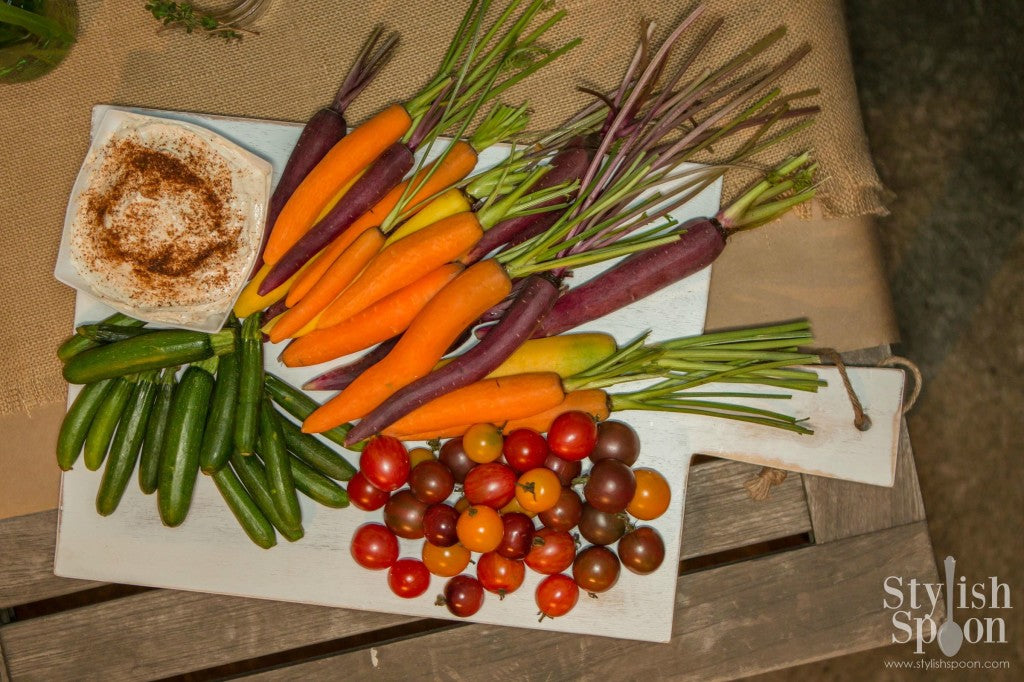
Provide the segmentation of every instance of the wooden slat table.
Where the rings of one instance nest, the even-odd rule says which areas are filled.
[[[889,613],[882,608],[882,581],[891,574],[938,582],[911,446],[903,423],[896,484],[889,489],[792,474],[763,503],[750,500],[742,483],[757,473],[757,466],[719,460],[696,460],[689,482],[673,637],[668,645],[581,636],[230,597],[120,586],[54,577],[52,570],[56,512],[45,512],[0,522],[0,681],[185,678],[193,680],[246,676],[261,680],[394,679],[636,679],[644,676],[703,679],[739,677],[889,644],[892,631]],[[889,354],[886,347],[845,355],[850,364],[873,364]]]

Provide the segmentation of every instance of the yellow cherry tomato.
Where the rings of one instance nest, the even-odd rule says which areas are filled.
[[[470,426],[462,437],[463,448],[468,458],[477,463],[486,463],[494,461],[502,454],[503,438],[501,430],[491,424],[482,423]]]
[[[447,547],[440,547],[425,541],[422,550],[422,559],[429,572],[440,577],[450,577],[460,574],[468,565],[471,558],[471,552],[461,545],[457,544]]]
[[[536,516],[538,512],[531,511],[523,507],[514,496],[513,499],[498,511],[500,514],[515,513],[522,513],[531,518]]]
[[[497,511],[487,506],[480,505],[478,506],[471,506],[462,512],[457,523],[456,530],[459,541],[465,548],[474,552],[485,553],[495,550],[501,542],[504,532],[504,525]]]
[[[518,502],[524,509],[537,513],[545,512],[556,504],[561,494],[561,483],[557,475],[549,469],[541,467],[530,470],[520,476],[517,482],[515,495]]]
[[[636,484],[636,490],[626,509],[628,514],[640,520],[653,520],[664,514],[670,504],[671,492],[667,480],[659,472],[645,468],[634,469]]]
[[[456,502],[454,506],[455,510],[461,513],[468,509],[470,505],[469,500],[465,496],[461,496]]]
[[[434,453],[428,448],[418,447],[409,451],[410,469],[415,468],[420,463],[430,460],[436,459]]]

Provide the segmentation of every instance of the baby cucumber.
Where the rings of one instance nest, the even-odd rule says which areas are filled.
[[[250,455],[254,452],[259,426],[259,415],[264,383],[262,336],[260,325],[261,315],[255,312],[244,320],[241,331],[241,351],[238,401],[234,424],[234,449],[242,455]]]
[[[157,385],[157,391],[151,414],[147,424],[139,465],[139,486],[144,494],[151,494],[157,490],[161,455],[171,406],[176,384],[176,367],[171,367],[163,370]]]
[[[152,371],[139,376],[134,386],[126,408],[117,427],[97,495],[96,508],[99,514],[105,516],[112,514],[118,506],[134,470],[145,433],[146,423],[149,417],[156,392],[156,372]]]
[[[320,473],[330,478],[343,481],[349,481],[356,472],[356,468],[338,453],[310,434],[302,433],[301,428],[278,413],[278,419],[288,451]]]
[[[232,353],[221,356],[217,371],[216,381],[201,447],[200,462],[203,473],[211,474],[225,466],[230,456],[233,445],[234,424],[239,392],[240,364],[241,348],[237,346]]]
[[[114,383],[114,379],[107,379],[83,387],[65,416],[59,431],[56,450],[58,466],[63,470],[70,470],[80,454],[94,417],[104,402],[107,394]]]
[[[301,514],[287,453],[277,416],[268,397],[264,397],[259,414],[259,449],[264,461],[271,495],[277,510],[284,522],[292,526],[301,524]]]
[[[93,471],[98,470],[105,458],[117,425],[128,403],[135,381],[135,376],[117,379],[94,417],[85,440],[84,449],[84,461],[87,468]]]
[[[276,535],[273,527],[246,490],[231,467],[224,466],[211,474],[214,482],[228,506],[237,520],[251,540],[260,547],[267,549],[276,545]]]
[[[333,508],[341,508],[349,506],[349,501],[347,493],[343,488],[296,457],[290,456],[289,461],[292,475],[296,489],[311,499],[325,506]]]
[[[291,542],[297,541],[303,537],[304,533],[301,525],[287,525],[278,513],[272,499],[269,486],[264,468],[257,457],[249,456],[243,456],[235,452],[231,456],[231,466],[241,480],[254,501],[265,516],[282,535]]]
[[[318,403],[302,391],[292,386],[275,375],[267,373],[265,380],[266,390],[276,404],[297,419],[304,420],[315,410],[320,407]],[[363,446],[359,444],[351,446],[346,446],[344,440],[351,428],[351,424],[344,424],[319,434],[350,450],[361,451]]]

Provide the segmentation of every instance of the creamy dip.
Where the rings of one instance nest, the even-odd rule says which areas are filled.
[[[161,119],[128,114],[88,155],[83,166],[87,181],[74,201],[70,256],[72,265],[97,296],[138,317],[153,321],[190,326],[229,309],[253,262],[262,236],[269,171],[210,131]]]

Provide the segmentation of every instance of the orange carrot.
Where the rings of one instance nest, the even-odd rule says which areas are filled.
[[[560,378],[556,373],[538,372],[482,380],[442,395],[414,410],[394,423],[384,433],[419,433],[431,430],[439,430],[467,423],[500,423],[512,419],[520,419],[551,409],[562,403],[565,396]]]
[[[322,329],[342,322],[389,294],[413,282],[425,273],[454,260],[469,249],[484,233],[475,213],[460,213],[445,219],[399,240],[381,251],[353,283],[334,300],[321,317],[317,327]]]
[[[302,181],[282,209],[268,239],[264,254],[264,262],[272,266],[310,229],[327,204],[334,198],[338,191],[379,156],[382,152],[401,138],[413,122],[403,106],[395,104],[387,108],[357,127],[335,145]]]
[[[599,421],[606,420],[610,415],[608,393],[599,389],[584,389],[567,393],[561,403],[554,407],[533,415],[519,419],[511,419],[507,421],[503,418],[495,423],[503,424],[503,432],[507,434],[516,429],[527,428],[542,433],[547,432],[556,417],[568,411],[581,411],[593,416]],[[463,435],[471,424],[462,425],[428,430],[417,433],[397,433],[394,425],[384,430],[384,434],[394,436],[404,441],[426,441],[438,438],[444,439]]]
[[[300,300],[297,305],[283,314],[270,333],[270,341],[277,343],[293,336],[322,311],[352,282],[380,250],[385,238],[379,230],[374,229],[364,232],[352,245],[346,253],[346,257],[337,261],[309,293]]]
[[[295,283],[289,291],[287,302],[291,307],[308,292],[319,278],[323,276],[332,263],[339,258],[361,233],[368,229],[379,226],[396,206],[411,182],[416,188],[436,163],[431,163],[416,174],[413,179],[404,181],[394,188],[350,226],[320,253],[319,262],[308,269]],[[471,145],[461,140],[454,144],[438,168],[405,205],[413,210],[421,203],[462,179],[474,168],[477,162],[477,154]]]
[[[341,325],[317,330],[296,339],[290,343],[281,355],[282,362],[289,367],[307,366],[327,361],[363,350],[403,332],[432,297],[463,270],[462,266],[455,264],[446,264],[400,290],[380,300]]]
[[[355,379],[346,389],[311,414],[303,424],[303,432],[321,432],[365,415],[403,387],[428,373],[460,334],[485,311],[505,298],[511,290],[511,282],[502,267],[492,260],[477,263],[463,272],[434,296],[415,318],[390,353]],[[418,254],[409,257],[419,258]]]

